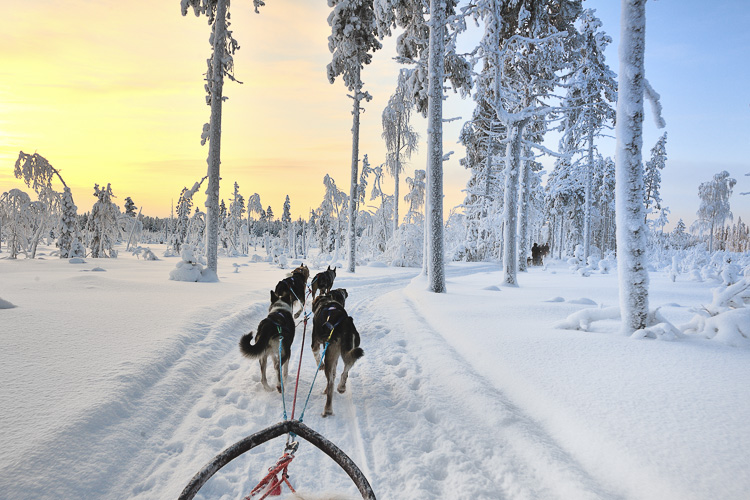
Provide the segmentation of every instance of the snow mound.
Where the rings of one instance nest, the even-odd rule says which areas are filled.
[[[568,301],[568,302],[572,304],[591,305],[597,305],[597,303],[591,299],[587,298],[578,298],[580,299],[575,299]]]
[[[0,309],[9,309],[18,307],[13,304],[7,301],[0,298]]]
[[[554,328],[588,331],[591,323],[601,320],[616,319],[620,319],[620,310],[618,306],[604,308],[587,308],[570,315],[564,320],[559,321],[554,324]]]
[[[554,297],[547,300],[544,302],[553,302],[551,303],[558,302],[565,302],[565,299],[562,297],[556,296],[558,297]]]
[[[189,246],[184,246],[181,252],[182,261],[178,262],[175,268],[170,272],[169,276],[170,280],[189,282],[219,282],[218,277],[214,271],[203,267],[195,253],[195,249]]]
[[[95,267],[91,269],[91,271],[96,272],[106,272],[106,269],[99,267]]]
[[[494,285],[489,285],[491,286],[484,287],[483,290],[495,291],[499,291],[501,290],[498,286]]]
[[[69,258],[69,263],[74,264],[82,264],[87,262],[82,258],[79,257]]]

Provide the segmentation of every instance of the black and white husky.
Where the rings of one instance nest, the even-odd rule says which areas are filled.
[[[267,358],[271,356],[278,381],[276,388],[281,393],[281,377],[279,366],[283,366],[284,378],[288,376],[288,363],[291,353],[291,348],[295,334],[295,324],[292,315],[292,306],[288,299],[278,296],[275,292],[270,291],[271,303],[267,317],[260,321],[255,338],[255,343],[251,343],[253,336],[253,332],[243,335],[239,343],[240,350],[244,356],[253,359],[259,359],[262,386],[268,391],[272,390],[267,381],[266,374]],[[281,356],[279,356],[279,345],[281,341]]]
[[[364,355],[364,351],[360,348],[360,336],[351,317],[347,313],[344,307],[348,292],[344,289],[335,289],[324,295],[319,296],[313,300],[313,312],[312,349],[317,362],[320,363],[320,348],[328,343],[321,369],[325,370],[327,384],[324,392],[327,396],[323,416],[333,415],[332,405],[333,391],[339,357],[344,361],[344,367],[337,390],[341,393],[345,392],[349,371],[355,362]]]
[[[303,263],[295,269],[284,279],[278,282],[275,289],[275,293],[280,297],[284,299],[291,304],[300,303],[300,309],[294,316],[296,319],[301,314],[304,308],[306,296],[306,284],[309,277],[309,269]]]
[[[336,276],[336,266],[332,270],[329,265],[326,271],[317,274],[313,279],[311,283],[311,298],[314,299],[318,290],[322,294],[327,294],[331,289]]]

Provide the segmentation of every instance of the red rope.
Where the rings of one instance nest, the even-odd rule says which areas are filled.
[[[268,473],[251,492],[249,496],[245,497],[245,500],[251,500],[256,495],[265,489],[265,493],[257,500],[262,500],[269,496],[279,496],[281,493],[281,486],[284,482],[294,494],[295,491],[288,479],[288,475],[287,468],[295,456],[291,454],[285,453],[277,462],[274,466],[270,467]],[[281,480],[276,476],[281,471]]]
[[[299,378],[301,369],[302,357],[304,349],[305,341],[306,328],[308,317],[305,315],[303,323],[303,330],[302,347],[300,350],[300,356],[298,368],[297,372],[295,388],[293,400],[293,405],[291,415],[291,420],[295,420],[294,419],[296,404],[297,395],[299,383]]]

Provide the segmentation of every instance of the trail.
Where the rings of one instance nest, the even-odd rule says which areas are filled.
[[[324,375],[319,372],[303,422],[339,446],[361,467],[379,498],[462,499],[575,499],[619,498],[596,481],[545,432],[475,370],[436,332],[403,290],[417,272],[381,280],[342,273],[334,285],[349,290],[347,308],[361,334],[365,356],[352,368],[346,393],[333,395],[334,416],[322,419]],[[241,358],[235,341],[265,316],[267,304],[261,300],[248,306],[223,312],[228,319],[214,328],[212,347],[220,354],[209,359],[202,357],[204,376],[170,406],[182,412],[167,420],[120,476],[122,480],[111,488],[107,498],[176,498],[184,484],[204,465],[227,446],[282,419],[281,395],[262,390],[257,362]],[[358,492],[346,474],[324,454],[303,440],[290,469],[292,483],[301,494],[314,498],[359,498]],[[197,498],[238,499],[248,494],[283,451],[284,441],[280,438],[255,449],[230,463],[205,484]],[[302,346],[302,325],[298,325],[286,391],[289,412],[300,349],[304,348],[297,407],[299,416],[317,366],[309,353],[310,323]],[[184,364],[195,356],[186,352]]]

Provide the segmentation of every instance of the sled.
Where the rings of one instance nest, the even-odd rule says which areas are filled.
[[[194,476],[179,496],[179,500],[192,500],[203,485],[220,469],[236,458],[255,447],[277,437],[287,434],[292,434],[303,438],[325,453],[339,465],[349,476],[357,487],[364,500],[376,500],[375,495],[366,477],[357,466],[341,449],[318,433],[308,427],[298,420],[286,420],[249,436],[228,447],[207,464]]]

